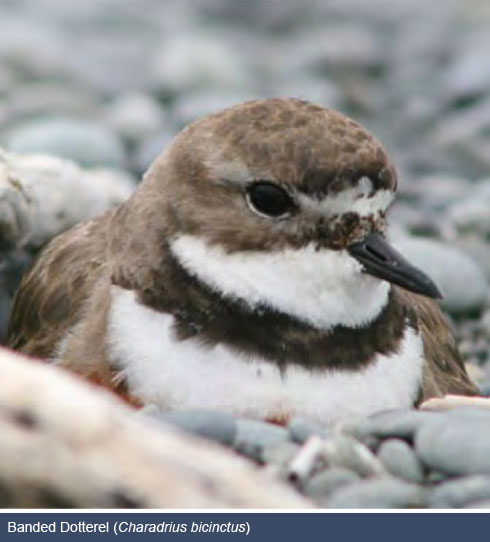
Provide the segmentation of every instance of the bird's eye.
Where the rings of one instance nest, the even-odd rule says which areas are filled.
[[[288,193],[282,188],[272,182],[264,181],[258,181],[248,185],[246,193],[246,198],[249,205],[254,211],[263,216],[274,218],[283,218],[290,215],[294,211],[295,207],[294,202]]]

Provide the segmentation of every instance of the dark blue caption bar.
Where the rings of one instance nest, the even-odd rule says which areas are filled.
[[[304,514],[296,513],[173,513],[61,513],[15,513],[5,512],[0,514],[0,540],[69,540],[73,539],[112,540],[123,539],[184,540],[226,540],[242,538],[267,542],[277,539],[283,542],[293,541],[300,542],[316,538],[323,541],[343,542],[368,538],[377,541],[418,542],[438,540],[463,542],[471,532],[477,538],[479,532],[486,537],[490,524],[490,514],[405,514],[399,513],[387,514],[351,513],[347,514],[327,513]]]

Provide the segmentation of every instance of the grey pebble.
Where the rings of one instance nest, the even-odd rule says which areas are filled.
[[[273,464],[282,467],[289,463],[301,448],[298,444],[288,441],[281,441],[278,442],[264,448],[261,454],[261,461],[267,464]]]
[[[431,508],[460,508],[475,502],[490,499],[490,476],[484,475],[473,475],[471,476],[450,480],[440,484],[430,491],[427,502]]]
[[[287,427],[289,431],[290,437],[296,443],[302,444],[312,435],[317,435],[324,438],[329,434],[328,430],[320,424],[307,418],[298,416],[291,419]]]
[[[102,166],[122,168],[126,167],[126,152],[121,142],[115,134],[110,130],[97,123],[73,118],[46,118],[23,123],[9,131],[5,144],[9,150],[21,153],[38,152],[51,154],[72,160],[86,167]]]
[[[388,472],[397,477],[409,482],[419,483],[423,480],[424,474],[423,467],[413,450],[405,441],[398,439],[388,439],[382,443],[378,451],[378,457],[386,468]]]
[[[406,258],[429,275],[438,286],[444,296],[441,304],[450,314],[461,315],[482,309],[489,286],[487,279],[482,269],[473,259],[458,248],[449,244],[430,239],[404,237],[395,239],[394,245]],[[484,209],[488,210],[488,204]]]
[[[341,435],[337,435],[326,440],[324,447],[324,457],[329,465],[340,466],[357,472],[360,476],[364,477],[382,474],[386,472],[382,464],[369,448],[352,437]]]
[[[416,430],[422,423],[431,418],[439,416],[439,413],[416,411],[418,410],[393,410],[380,413],[360,421],[354,429],[354,436],[364,440],[365,438],[373,436],[381,438],[391,437],[411,440]]]
[[[467,408],[452,411],[437,418],[429,420],[418,429],[415,436],[415,448],[418,455],[426,465],[434,469],[452,474],[463,475],[485,473],[490,474],[490,410]]]
[[[323,470],[314,475],[304,486],[303,491],[306,496],[316,499],[325,498],[329,496],[340,487],[346,485],[353,483],[359,480],[360,476],[355,472],[346,468],[340,467],[332,467]]]
[[[173,425],[185,431],[199,436],[217,441],[225,445],[232,445],[236,435],[236,422],[232,415],[224,412],[200,409],[166,412],[158,411],[148,408],[147,415],[152,418]]]
[[[422,488],[416,485],[407,483],[392,477],[384,477],[370,480],[364,480],[341,487],[328,499],[324,503],[327,508],[356,508],[379,509],[418,508],[424,504],[424,493]]]
[[[135,142],[140,141],[144,138],[163,131],[163,127],[166,120],[166,116],[165,112],[157,100],[150,95],[136,92],[128,92],[117,97],[107,108],[105,114],[105,121],[110,128],[124,138],[130,141]]]
[[[233,444],[234,449],[238,452],[258,462],[264,462],[263,452],[268,447],[289,441],[289,435],[287,429],[275,425],[259,421],[241,419],[236,422],[237,432]]]

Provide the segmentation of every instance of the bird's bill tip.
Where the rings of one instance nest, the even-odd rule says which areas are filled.
[[[362,264],[365,272],[371,275],[399,286],[412,292],[436,299],[440,299],[443,297],[440,291],[433,281],[422,271],[408,262],[402,255],[391,246],[381,234],[377,233],[370,233],[364,239],[349,246],[348,250],[351,255]]]

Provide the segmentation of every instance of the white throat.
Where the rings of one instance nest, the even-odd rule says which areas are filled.
[[[326,249],[317,251],[313,245],[300,249],[287,249],[276,252],[241,252],[229,254],[219,247],[206,244],[201,238],[189,235],[175,237],[169,246],[184,268],[214,290],[226,297],[243,300],[251,307],[265,306],[292,316],[319,329],[328,329],[336,325],[351,327],[361,327],[375,319],[386,304],[390,287],[388,283],[362,273],[362,266],[344,250],[336,251]]]

